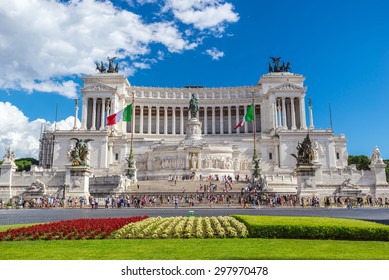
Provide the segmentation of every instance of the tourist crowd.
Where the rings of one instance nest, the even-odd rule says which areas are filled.
[[[259,207],[317,207],[321,206],[328,207],[389,207],[389,199],[380,197],[376,198],[369,196],[365,198],[353,198],[330,196],[325,196],[322,204],[317,196],[307,197],[303,197],[299,199],[297,195],[289,194],[284,194],[264,193],[253,191],[252,192],[243,190],[239,193],[218,193],[211,191],[210,186],[204,186],[202,192],[188,193],[155,195],[151,194],[111,196],[103,197],[68,197],[67,199],[56,197],[39,197],[26,200],[21,195],[11,201],[12,206],[23,208],[89,208],[96,209],[103,208],[107,209],[116,208],[168,207],[193,207],[197,206],[208,207],[250,207],[254,206]],[[10,204],[0,199],[0,209]]]

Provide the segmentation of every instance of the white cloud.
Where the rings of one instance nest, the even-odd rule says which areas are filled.
[[[164,52],[160,51],[158,51],[157,55],[157,59],[160,60],[164,60],[164,56],[165,56]]]
[[[217,48],[213,47],[214,48],[208,49],[204,52],[212,57],[212,60],[218,60],[222,57],[224,56],[224,52],[223,51],[219,51]]]
[[[74,127],[74,121],[75,117],[73,116],[69,116],[69,117],[56,123],[51,124],[50,126],[52,129],[61,130],[72,130]],[[78,118],[76,121],[76,128],[79,128],[81,125],[81,123]]]
[[[70,1],[48,0],[1,0],[0,5],[0,74],[0,88],[25,90],[29,92],[39,91],[48,92],[55,92],[73,99],[77,93],[77,84],[65,78],[72,75],[89,74],[95,72],[94,61],[106,61],[107,56],[118,58],[121,73],[131,76],[146,58],[163,58],[157,51],[178,53],[193,49],[203,42],[205,28],[219,35],[223,33],[226,24],[236,22],[239,18],[232,5],[222,0],[167,0],[163,2],[155,0],[136,0],[136,3],[143,5],[158,5],[161,9],[162,16],[154,17],[152,22],[135,13],[136,9],[131,7],[131,11],[119,8],[107,0],[74,0]],[[135,0],[122,0],[133,6]],[[125,62],[129,61],[141,63],[133,65]],[[157,46],[157,50],[152,52],[153,46]],[[193,25],[189,27],[182,24]]]
[[[86,0],[82,1],[78,0],[62,3],[54,1],[8,0],[1,0],[0,5],[0,64],[4,66],[0,68],[0,87],[11,89],[22,89],[30,91],[53,91],[72,98],[76,95],[76,84],[61,81],[63,77],[75,74],[90,73],[94,71],[94,61],[105,60],[107,56],[116,56],[120,59],[125,59],[132,56],[144,56],[150,52],[150,44],[159,44],[166,47],[170,52],[179,52],[196,47],[193,43],[183,37],[177,26],[171,22],[159,22],[148,24],[144,23],[139,15],[126,10],[120,10],[108,1]]]
[[[239,15],[233,11],[233,5],[229,3],[226,3],[222,0],[167,0],[164,9],[167,10],[171,9],[175,17],[185,24],[193,24],[195,28],[202,30],[207,29],[213,30],[219,33],[224,31],[224,24],[237,22],[239,19]]]
[[[149,69],[151,67],[150,64],[145,63],[141,62],[135,62],[134,65],[136,68],[143,69]]]
[[[141,5],[153,3],[157,3],[159,1],[157,0],[136,0],[137,3]]]
[[[55,125],[42,119],[37,119],[33,121],[29,121],[29,120],[20,109],[8,102],[0,102],[0,158],[1,160],[7,148],[12,147],[17,158],[32,157],[38,159],[39,157],[39,144],[40,134],[43,126],[51,126],[53,129]],[[67,119],[57,122],[56,128],[59,130],[69,130],[73,128],[74,124],[74,117],[68,117]],[[80,127],[80,121],[77,119],[77,127]]]
[[[7,148],[11,147],[14,149],[15,153],[18,158],[32,156],[36,157],[39,152],[39,137],[42,125],[47,123],[44,120],[40,119],[30,122],[26,116],[19,109],[8,102],[0,102],[0,153],[3,153]],[[4,155],[0,154],[0,158]]]

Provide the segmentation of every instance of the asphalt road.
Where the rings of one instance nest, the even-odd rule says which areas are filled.
[[[135,208],[115,209],[68,209],[58,208],[56,209],[11,209],[13,210],[0,209],[0,225],[35,223],[49,222],[82,218],[97,218],[118,217],[141,216],[145,215],[150,216],[187,216],[189,211],[194,211],[194,216],[212,216],[238,214],[256,215],[295,216],[309,216],[332,217],[347,218],[376,221],[380,223],[389,224],[389,208],[356,208],[352,209],[338,208],[263,208],[259,209],[251,208],[247,209],[237,208],[146,208],[137,209]]]

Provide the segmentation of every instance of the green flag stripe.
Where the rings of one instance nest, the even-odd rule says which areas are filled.
[[[253,104],[251,104],[248,108],[246,113],[245,116],[245,121],[248,122],[252,122],[254,119],[254,115]]]
[[[125,109],[123,113],[123,121],[126,122],[131,122],[132,120],[132,103],[128,105]]]

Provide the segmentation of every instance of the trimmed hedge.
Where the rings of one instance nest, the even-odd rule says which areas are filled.
[[[237,220],[245,224],[249,232],[249,237],[256,238],[275,238],[298,239],[322,239],[345,240],[389,241],[389,226],[370,222],[357,220],[336,218],[312,217],[290,217],[268,216],[255,216],[233,215]]]

